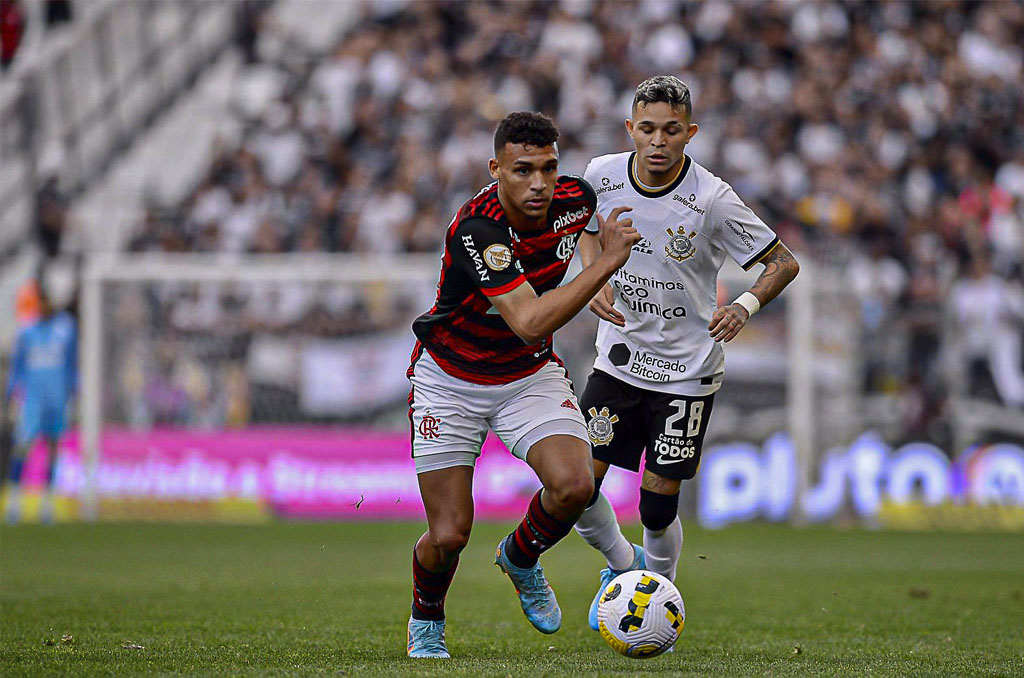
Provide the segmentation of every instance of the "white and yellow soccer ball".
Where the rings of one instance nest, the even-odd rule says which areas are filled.
[[[644,658],[657,656],[669,650],[682,633],[685,615],[683,599],[674,585],[664,576],[648,570],[634,570],[619,575],[608,584],[601,596],[598,610],[599,632],[608,645],[621,654],[633,658]]]

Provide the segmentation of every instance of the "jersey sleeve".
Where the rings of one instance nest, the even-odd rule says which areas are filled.
[[[588,198],[592,196],[593,200],[592,205],[592,211],[593,215],[589,223],[585,226],[584,231],[591,234],[599,234],[599,224],[597,218],[597,206],[598,200],[595,192],[592,187],[594,179],[594,163],[592,159],[588,164],[583,176],[583,180],[580,184],[585,186]]]
[[[709,218],[712,223],[713,240],[715,244],[725,250],[737,264],[745,270],[749,270],[773,249],[779,242],[778,236],[748,207],[742,201],[731,186],[724,183],[709,211]]]
[[[470,218],[460,223],[452,234],[449,249],[454,264],[466,273],[486,296],[497,296],[511,291],[526,281],[521,264],[515,257],[509,229],[492,220],[484,218]]]

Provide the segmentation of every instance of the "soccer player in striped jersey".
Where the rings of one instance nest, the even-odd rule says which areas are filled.
[[[412,452],[429,527],[413,548],[413,610],[409,621],[407,654],[415,658],[448,658],[444,637],[444,601],[473,522],[472,482],[474,466],[488,429],[494,430],[509,450],[532,468],[542,483],[521,523],[497,546],[495,563],[511,579],[529,622],[544,634],[559,630],[562,615],[537,559],[568,533],[594,491],[587,431],[564,366],[552,350],[551,334],[581,310],[627,259],[639,237],[622,207],[600,218],[600,252],[576,278],[559,288],[580,236],[596,210],[596,194],[580,177],[558,176],[557,128],[549,118],[538,113],[522,112],[509,114],[497,127],[489,170],[495,181],[462,206],[446,231],[436,303],[412,325],[418,339],[409,369]]]
[[[596,490],[575,528],[608,562],[590,612],[590,626],[597,630],[597,602],[604,585],[622,571],[644,567],[674,580],[683,537],[678,515],[680,481],[695,477],[715,394],[721,383],[725,365],[722,343],[734,338],[758,309],[776,297],[795,278],[800,266],[775,233],[740,200],[731,186],[689,158],[683,149],[699,128],[694,122],[688,86],[673,76],[656,76],[638,85],[627,127],[636,151],[593,158],[584,175],[597,189],[599,217],[629,204],[633,221],[642,238],[627,261],[594,298],[589,307],[600,318],[595,367],[580,401],[592,443]],[[639,472],[642,453],[644,457],[639,505],[645,547],[633,545],[623,537],[610,504],[600,493],[600,484],[611,465]],[[728,305],[717,307],[717,275],[727,255],[746,270],[760,263],[765,267],[753,287]],[[584,265],[595,259],[602,247],[595,233],[581,238],[580,253]]]

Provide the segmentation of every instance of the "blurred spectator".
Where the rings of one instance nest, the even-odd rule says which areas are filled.
[[[242,0],[237,4],[236,15],[236,41],[243,52],[246,62],[252,64],[258,62],[257,41],[266,12],[272,4],[272,0]]]
[[[1012,407],[1024,407],[1024,364],[1021,339],[1024,334],[1024,288],[1019,284],[1012,284],[992,273],[988,256],[978,252],[969,262],[966,275],[954,284],[950,293],[950,321],[953,327],[952,334],[954,368],[964,376],[964,386],[968,395],[1002,402]]]
[[[1012,364],[1022,325],[976,301],[1013,288],[1024,263],[1024,49],[1024,2],[914,2],[868,3],[846,0],[741,3],[719,2],[532,0],[462,1],[367,2],[349,33],[327,57],[260,65],[280,70],[288,84],[235,146],[218,142],[212,167],[185,203],[152,209],[141,222],[130,247],[135,250],[227,252],[437,252],[453,210],[489,179],[485,167],[495,123],[511,109],[534,109],[553,114],[560,126],[561,171],[581,174],[590,157],[629,149],[623,125],[636,83],[657,72],[675,72],[691,86],[699,133],[687,150],[702,164],[716,167],[788,241],[800,244],[804,256],[845,270],[852,289],[859,295],[867,387],[872,392],[904,395],[911,404],[908,426],[924,430],[940,418],[948,386],[937,367],[945,318],[956,318],[962,359],[973,364],[974,391],[1015,401],[1015,373],[991,374],[990,357]],[[249,322],[273,332],[348,327],[342,312],[313,323],[320,301],[302,302],[295,314],[280,307],[287,290],[278,290]],[[265,3],[240,3],[240,45],[254,62]],[[973,273],[955,283],[957,259],[978,251],[992,252],[985,275]]]
[[[46,255],[53,258],[59,254],[61,240],[66,228],[68,205],[68,199],[61,189],[57,175],[51,175],[43,183],[38,191],[36,201],[36,233]]]
[[[889,254],[886,236],[883,232],[874,234],[870,238],[866,255],[857,256],[848,269],[849,282],[861,307],[862,346],[865,368],[864,387],[869,392],[891,389],[895,384],[885,382],[896,375],[896,367],[904,356],[897,356],[893,342],[899,335],[893,330],[898,311],[897,302],[904,293],[907,283],[907,275],[903,266]]]
[[[60,24],[70,22],[73,17],[71,0],[46,0],[45,4],[44,15],[45,24],[48,28],[56,26]]]
[[[25,33],[26,16],[20,0],[0,0],[0,68],[5,71],[12,64]]]

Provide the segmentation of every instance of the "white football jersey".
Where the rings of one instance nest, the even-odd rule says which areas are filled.
[[[724,350],[710,335],[707,327],[716,308],[717,275],[727,255],[747,270],[779,243],[776,234],[741,201],[730,185],[687,157],[677,177],[665,186],[653,189],[642,184],[635,173],[635,152],[594,157],[583,175],[599,195],[597,211],[606,218],[615,207],[628,206],[634,209],[627,214],[642,237],[624,266],[609,279],[615,294],[615,307],[625,318],[624,329],[607,322],[599,322],[595,368],[636,387],[670,393],[703,397],[718,390],[724,370]],[[597,233],[597,219],[588,224],[587,232]]]

